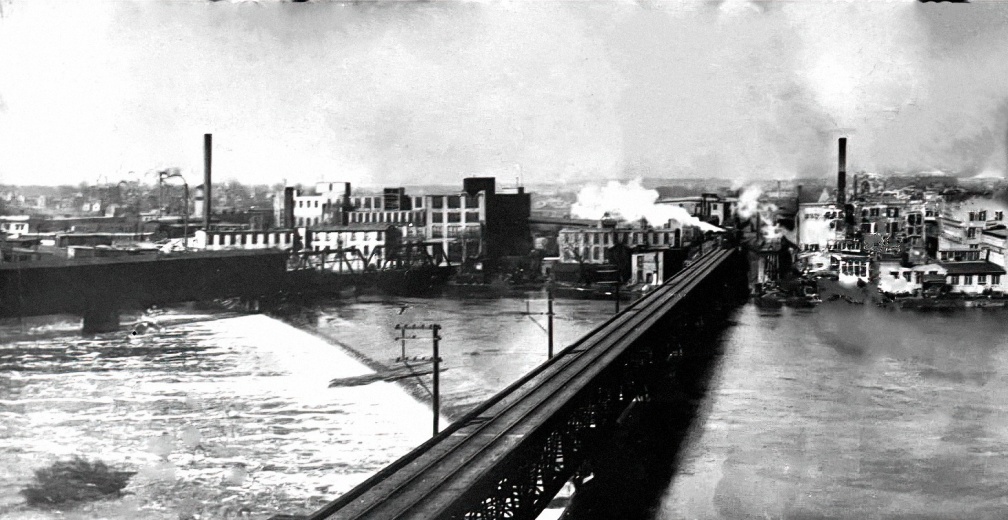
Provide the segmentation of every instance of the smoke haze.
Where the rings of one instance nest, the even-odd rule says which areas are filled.
[[[523,176],[524,182],[583,182],[607,179],[706,177],[757,179],[834,175],[836,162],[835,137],[849,135],[849,170],[938,169],[1004,175],[1008,148],[1008,3],[986,2],[966,6],[912,2],[706,2],[379,2],[153,2],[38,0],[5,4],[0,35],[0,183],[74,183],[179,164],[191,180],[199,179],[202,133],[215,134],[215,174],[248,182],[347,180],[359,185],[455,184],[470,175]]]
[[[611,217],[634,221],[644,218],[653,226],[661,226],[672,220],[685,225],[698,227],[702,231],[724,231],[720,228],[702,221],[690,214],[683,208],[666,204],[656,204],[660,194],[656,191],[643,188],[640,178],[624,183],[610,181],[603,186],[592,184],[585,186],[579,191],[577,200],[571,207],[571,213],[574,218],[591,219],[600,219],[607,215]]]

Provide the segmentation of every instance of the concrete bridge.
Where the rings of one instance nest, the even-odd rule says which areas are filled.
[[[617,420],[634,401],[648,399],[660,378],[664,360],[682,353],[685,338],[706,321],[721,319],[746,293],[747,256],[737,249],[716,249],[698,259],[660,288],[635,303],[458,420],[441,433],[310,516],[310,520],[337,519],[534,519],[613,429]],[[273,519],[297,517],[280,515]]]
[[[119,327],[119,311],[178,302],[238,297],[253,300],[276,295],[283,289],[286,278],[288,255],[285,251],[262,250],[107,258],[97,258],[0,264],[0,317],[18,317],[66,313],[83,316],[84,332],[112,331]]]

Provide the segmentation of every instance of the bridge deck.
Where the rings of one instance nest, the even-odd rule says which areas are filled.
[[[485,402],[441,433],[311,516],[312,520],[331,519],[431,519],[457,516],[499,481],[500,468],[515,463],[523,444],[541,429],[582,391],[589,388],[601,373],[703,281],[705,277],[727,261],[733,252],[726,250],[717,250],[705,256],[681,272],[666,284],[627,308],[548,361]]]

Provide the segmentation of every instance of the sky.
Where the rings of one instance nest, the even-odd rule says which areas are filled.
[[[848,136],[848,171],[936,169],[974,174],[1005,175],[1008,149],[1008,2],[976,1],[968,5],[906,1],[597,1],[315,2],[148,0],[0,0],[0,184],[72,184],[134,180],[157,168],[179,167],[191,185],[202,181],[202,133],[214,134],[214,178],[256,183],[346,181],[362,186],[456,184],[465,176],[495,175],[501,184],[582,183],[604,179],[718,177],[737,181],[835,175],[837,137]]]

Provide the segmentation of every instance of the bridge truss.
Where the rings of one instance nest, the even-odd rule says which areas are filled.
[[[534,519],[612,429],[633,400],[647,399],[665,359],[681,351],[683,339],[693,327],[732,308],[746,287],[744,255],[732,249],[717,249],[700,258],[659,289],[637,302],[452,424],[447,429],[314,514],[310,519]]]

